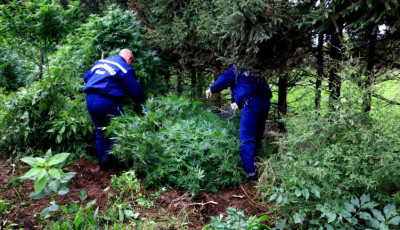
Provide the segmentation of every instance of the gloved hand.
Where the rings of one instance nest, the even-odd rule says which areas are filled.
[[[147,113],[149,111],[148,108],[145,108],[145,113]]]
[[[238,109],[238,105],[236,103],[232,103],[231,106],[232,111],[233,110],[237,110]]]
[[[206,98],[211,98],[212,94],[210,90],[206,90]]]

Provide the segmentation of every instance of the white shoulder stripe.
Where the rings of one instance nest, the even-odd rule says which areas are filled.
[[[119,63],[107,60],[98,60],[101,62],[109,63],[117,66],[125,73],[127,73],[127,70],[120,65]]]

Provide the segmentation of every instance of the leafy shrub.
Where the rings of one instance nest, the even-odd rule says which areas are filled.
[[[211,217],[211,221],[210,224],[204,227],[204,230],[226,230],[230,229],[235,230],[250,230],[250,229],[254,230],[269,229],[265,224],[261,224],[260,222],[264,221],[269,217],[264,215],[260,217],[252,216],[245,220],[245,215],[243,211],[237,210],[231,207],[226,210],[227,215],[225,218],[222,213],[220,216],[215,217]]]
[[[400,188],[400,157],[398,153],[400,135],[399,131],[400,125],[395,116],[383,109],[379,112],[387,116],[369,117],[362,109],[362,103],[356,95],[360,95],[359,89],[350,82],[346,82],[347,87],[343,89],[342,99],[336,103],[334,110],[322,110],[319,115],[312,111],[301,112],[298,116],[284,120],[288,131],[287,135],[280,136],[279,143],[280,147],[278,155],[274,156],[266,162],[266,169],[261,177],[260,187],[266,199],[276,202],[276,210],[287,222],[292,228],[296,229],[300,223],[304,226],[309,226],[312,220],[319,219],[322,211],[321,207],[341,207],[345,202],[353,197],[360,197],[367,192],[380,204],[376,208],[383,208],[383,204],[392,203],[394,192]],[[329,217],[324,223],[322,218],[320,224],[331,223]],[[362,228],[362,223],[351,226],[355,228]]]
[[[89,142],[94,141],[92,135],[93,131],[91,122],[86,110],[86,106],[83,96],[75,97],[73,89],[60,77],[47,77],[34,83],[29,87],[21,89],[2,99],[5,105],[5,109],[0,117],[0,136],[1,134],[0,146],[6,153],[25,152],[28,150],[45,150],[52,148],[57,152],[80,152],[84,151]]]
[[[237,136],[237,128],[232,124],[218,118],[218,116],[203,108],[199,101],[191,102],[185,97],[172,96],[149,99],[146,106],[149,110],[145,116],[122,116],[114,119],[107,133],[112,133],[117,142],[111,153],[126,162],[133,163],[133,168],[138,175],[144,175],[143,185],[148,186],[159,186],[165,183],[189,190],[194,195],[200,190],[215,192],[222,188],[234,185],[241,181],[242,171],[240,164],[240,156],[238,151],[239,143]]]

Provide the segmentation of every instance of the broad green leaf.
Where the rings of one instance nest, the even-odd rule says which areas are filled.
[[[62,205],[60,205],[59,208],[63,213],[68,214],[69,212],[67,207]]]
[[[354,205],[347,202],[346,201],[344,205],[346,209],[346,210],[351,213],[357,212],[356,211],[356,210],[354,206]]]
[[[80,200],[83,201],[87,198],[87,192],[85,190],[81,190],[80,193]]]
[[[359,208],[360,207],[360,203],[358,198],[356,197],[352,197],[351,200],[351,204],[355,205],[354,206]]]
[[[58,180],[54,180],[50,182],[48,186],[53,192],[57,192],[60,185],[60,181]]]
[[[49,163],[50,167],[51,165],[55,165],[65,161],[68,157],[71,154],[69,153],[60,153],[55,155],[50,159]]]
[[[97,199],[95,199],[91,201],[86,204],[85,208],[87,208],[93,205],[97,202]]]
[[[327,230],[334,230],[335,229],[332,225],[328,224],[326,224],[324,225]]]
[[[372,209],[372,212],[375,218],[380,221],[385,221],[385,220],[384,216],[383,216],[381,211],[374,209]]]
[[[311,191],[316,197],[320,198],[320,188],[319,187],[314,185],[314,186],[311,187]]]
[[[270,196],[269,201],[273,201],[278,195],[279,194],[276,193],[272,194],[272,196]]]
[[[302,215],[300,213],[296,213],[293,215],[293,219],[296,224],[298,224],[302,223],[303,219]]]
[[[40,168],[38,172],[37,176],[35,180],[37,180],[43,177],[46,177],[47,180],[46,174],[46,170],[44,168]]]
[[[336,213],[332,212],[328,212],[327,215],[328,219],[328,223],[329,223],[333,222],[336,218]]]
[[[377,230],[380,226],[380,222],[377,220],[373,218],[372,217],[369,221],[372,227],[376,228]]]
[[[264,215],[260,217],[259,218],[259,219],[262,223],[262,221],[266,221],[269,217],[268,215]]]
[[[67,172],[69,173],[64,173],[66,174],[62,177],[61,182],[62,183],[66,183],[70,181],[72,177],[77,173],[75,172]]]
[[[392,218],[388,221],[388,224],[397,225],[399,225],[400,221],[400,216],[396,216]]]
[[[45,218],[45,219],[51,216],[49,214],[50,211],[48,206],[47,208],[43,209],[40,214],[41,218]]]
[[[59,170],[55,168],[51,168],[48,172],[51,178],[59,179],[60,181],[61,177]]]
[[[360,212],[359,215],[360,218],[366,220],[370,220],[372,216],[368,213],[366,212]]]
[[[62,139],[62,135],[60,133],[58,136],[57,134],[56,141],[58,144],[61,143]]]
[[[72,129],[75,134],[76,132],[76,126],[74,125],[72,125],[71,128]]]
[[[43,167],[45,166],[46,160],[43,158],[38,157],[36,158],[37,162],[37,165]]]
[[[363,206],[363,204],[370,201],[370,196],[368,195],[363,194],[360,198],[361,206]]]
[[[379,230],[389,230],[389,226],[384,222],[382,222],[379,227]]]
[[[76,213],[75,218],[73,223],[74,227],[74,229],[79,229],[79,225],[84,221],[84,217],[81,212],[77,212],[79,213]]]
[[[28,164],[29,165],[33,166],[37,166],[37,159],[32,157],[25,157],[20,160]]]
[[[40,170],[43,170],[40,168],[33,168],[31,169],[23,175],[18,178],[22,180],[28,179],[32,179],[36,178],[39,173]]]
[[[391,217],[393,213],[396,213],[396,208],[394,204],[389,204],[385,206],[384,209],[385,219],[387,220]]]
[[[68,193],[69,191],[68,187],[64,185],[59,191],[58,194],[60,195],[64,195]]]
[[[35,179],[34,188],[35,193],[39,193],[43,190],[46,185],[47,181],[47,178],[44,176],[42,176],[42,177],[36,180]]]
[[[52,211],[53,212],[58,210],[59,208],[59,206],[58,205],[54,203],[55,204],[53,204],[49,207],[49,211]]]
[[[305,188],[304,190],[303,188],[303,193],[305,198],[308,200],[310,195],[309,190]]]
[[[65,126],[64,126],[59,130],[59,134],[63,134],[65,130]]]

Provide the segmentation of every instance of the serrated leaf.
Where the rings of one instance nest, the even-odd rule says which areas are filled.
[[[59,170],[55,168],[51,168],[48,172],[51,178],[60,179],[61,179],[61,176]]]
[[[385,206],[384,209],[385,219],[388,220],[392,215],[392,213],[396,213],[396,208],[394,204],[389,204]]]
[[[25,163],[26,163],[31,166],[37,166],[37,159],[33,157],[25,157],[20,160],[23,161]]]
[[[47,181],[47,178],[44,176],[43,176],[40,178],[35,180],[34,187],[34,189],[35,193],[39,193],[43,190],[46,185]]]
[[[31,169],[23,175],[18,178],[22,180],[28,179],[32,179],[36,178],[39,173],[40,170],[43,170],[40,168],[33,168]]]
[[[372,212],[375,218],[380,221],[385,221],[385,220],[384,216],[383,216],[381,211],[374,209],[372,209]]]
[[[360,212],[359,215],[360,218],[366,220],[370,220],[372,217],[369,213],[365,212]]]
[[[57,154],[52,157],[51,158],[48,164],[49,164],[49,166],[55,165],[65,161],[68,157],[71,154],[69,153],[59,153],[61,154]]]
[[[347,202],[346,201],[344,205],[346,209],[346,210],[351,213],[357,212],[356,211],[356,210],[354,206],[354,205]]]
[[[308,201],[310,194],[308,189],[303,189],[303,192],[304,196]]]
[[[355,205],[354,206],[359,208],[360,206],[360,202],[358,198],[357,197],[353,197],[352,199],[351,197],[351,204]]]
[[[365,203],[370,201],[370,196],[368,195],[363,194],[360,198],[361,206]]]
[[[372,217],[369,221],[370,225],[375,228],[379,228],[380,224],[381,223],[377,220],[373,218]]]
[[[379,205],[375,202],[368,202],[362,205],[362,209],[373,209],[375,207]]]
[[[396,216],[392,218],[388,221],[388,224],[397,225],[399,225],[400,221],[400,216]]]
[[[49,183],[48,187],[54,192],[58,192],[57,191],[60,185],[60,181],[58,180],[53,180],[53,181]]]

